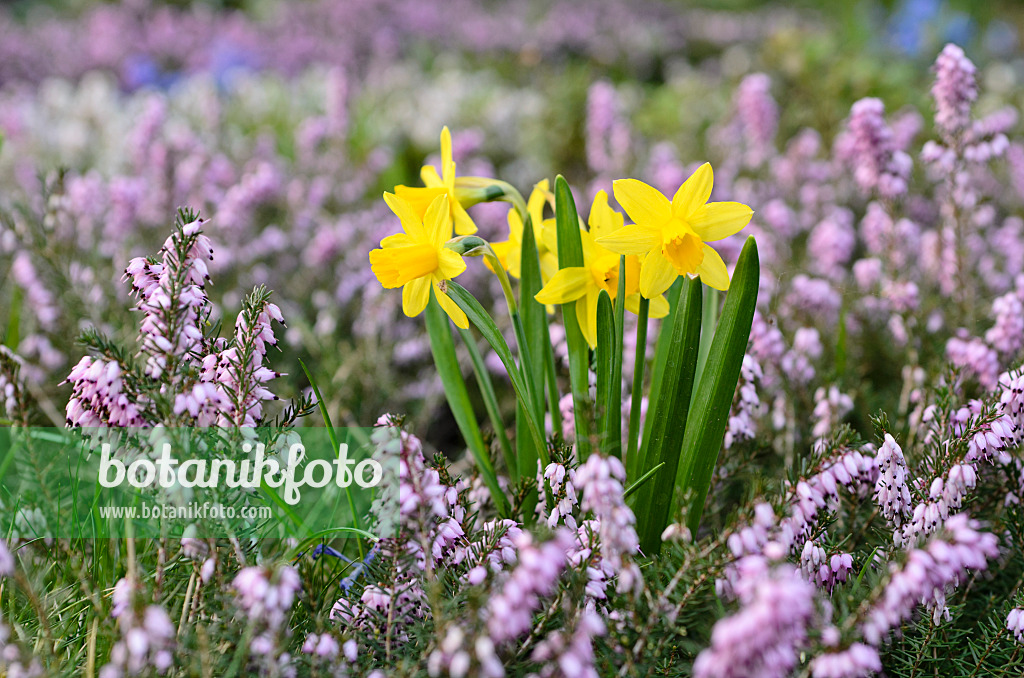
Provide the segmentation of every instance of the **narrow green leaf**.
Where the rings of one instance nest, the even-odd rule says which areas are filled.
[[[326,428],[332,447],[333,453],[337,455],[339,448],[339,441],[324,400],[316,382],[307,366],[300,358],[299,362],[314,392],[320,412]],[[353,517],[353,526],[358,529],[360,527],[353,496],[350,488],[346,486],[345,491],[350,510]],[[365,557],[362,541],[357,539],[358,547],[360,558]]]
[[[717,462],[748,341],[759,289],[759,262],[756,242],[751,235],[747,240],[740,254],[709,354],[707,365],[695,392],[694,405],[687,417],[681,460],[677,472],[674,505],[680,505],[687,495],[686,520],[692,534],[696,535],[714,469]]]
[[[578,459],[582,462],[588,458],[591,450],[592,419],[592,404],[589,398],[589,347],[578,324],[575,308],[576,301],[561,305],[568,350],[570,381],[574,410],[576,447]],[[564,177],[558,175],[555,181],[555,204],[559,268],[583,267],[584,259],[578,214],[571,191]]]
[[[661,535],[668,522],[672,500],[672,493],[685,430],[683,424],[687,420],[699,345],[702,296],[702,286],[699,280],[684,277],[678,293],[678,307],[672,324],[663,328],[662,334],[670,333],[670,342],[660,383],[660,395],[648,404],[648,416],[651,423],[648,436],[643,441],[641,456],[643,465],[639,469],[644,475],[656,465],[664,463],[664,468],[638,493],[635,503],[637,518],[637,530],[642,550],[650,556],[660,551]]]
[[[598,300],[596,364],[597,375],[596,408],[598,419],[598,437],[600,449],[608,456],[621,457],[621,377],[616,381],[615,368],[615,358],[616,352],[612,302],[606,291],[602,290]]]
[[[672,328],[676,321],[676,310],[679,306],[679,289],[683,282],[681,278],[677,278],[664,297],[669,300],[669,314],[664,317],[660,323],[656,341],[654,345],[654,360],[650,372],[650,390],[647,395],[647,402],[656,402],[662,389],[662,376],[665,372],[665,364],[669,357],[669,348],[672,344]],[[632,466],[627,469],[627,476],[643,467],[643,460],[638,452]],[[650,430],[651,420],[649,416],[644,420],[643,435],[644,439],[650,438]],[[638,362],[641,355],[646,357],[646,349],[643,353],[637,352]],[[637,345],[640,345],[641,333],[637,332]],[[647,345],[645,332],[643,336],[645,346]],[[636,411],[640,412],[639,403]],[[643,388],[642,378],[640,387]],[[639,370],[641,377],[643,372]]]
[[[638,490],[660,470],[665,465],[663,461],[646,473],[632,485],[624,491],[623,498],[626,499]]]
[[[476,419],[455,351],[448,318],[432,294],[426,310],[426,325],[434,359],[451,411],[492,497],[499,514],[504,517],[511,515],[507,498],[498,483],[496,475]]]
[[[695,379],[698,384],[706,364],[718,318],[720,299],[719,291],[704,284],[702,308],[701,333]]]
[[[545,342],[550,346],[545,307],[533,298],[543,286],[538,252],[531,219],[528,213],[524,218],[521,252],[520,300],[519,307],[529,362],[520,360],[524,374],[529,381],[531,394],[530,413],[535,422],[542,422],[544,418],[544,391],[545,367],[544,360]],[[520,403],[517,407],[516,431],[518,470],[518,476],[534,477],[537,470],[538,451],[529,430],[526,418],[519,410],[525,406]],[[533,505],[528,504],[526,514],[532,516]]]
[[[501,449],[503,456],[511,474],[514,474],[516,461],[501,414],[492,380],[472,335],[470,331],[459,328],[459,332],[468,350],[482,397]]]
[[[466,314],[469,320],[478,330],[490,345],[504,365],[509,376],[518,399],[523,404],[530,433],[537,448],[542,462],[546,466],[549,462],[545,441],[537,422],[533,419],[529,405],[532,399],[529,386],[516,364],[505,340],[494,321],[473,296],[459,284],[449,281],[447,291],[449,296]]]

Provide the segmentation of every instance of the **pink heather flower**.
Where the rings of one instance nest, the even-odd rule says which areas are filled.
[[[823,439],[838,426],[842,420],[853,408],[853,401],[851,397],[843,393],[835,386],[830,386],[829,388],[819,387],[814,394],[815,405],[813,415],[815,419],[811,434],[819,440]]]
[[[1005,356],[1015,356],[1024,346],[1024,301],[1022,297],[1023,289],[1019,288],[995,299],[992,306],[992,313],[995,317],[995,324],[985,333],[985,342]]]
[[[823,350],[818,331],[813,328],[799,328],[794,337],[793,348],[783,356],[781,363],[782,370],[791,381],[801,384],[805,384],[813,380],[816,373],[812,362],[821,357]]]
[[[877,190],[880,195],[887,198],[894,198],[905,194],[912,163],[909,156],[896,147],[891,130],[885,121],[884,104],[878,98],[865,98],[854,103],[847,124],[846,136],[837,143],[837,153],[853,168],[855,180],[863,193],[869,194]]]
[[[626,505],[623,494],[626,474],[620,459],[593,454],[577,472],[575,481],[583,495],[581,510],[592,512],[597,525],[601,557],[619,577],[617,588],[619,592],[632,591],[636,594],[642,586],[642,578],[638,567],[630,560],[639,550],[639,542],[635,527],[636,519],[631,509]]]
[[[745,163],[753,167],[759,166],[775,153],[774,142],[778,127],[779,115],[778,106],[771,94],[771,79],[764,73],[756,73],[745,76],[735,92],[733,104],[746,149]]]
[[[297,570],[286,564],[274,571],[261,567],[250,566],[242,569],[236,576],[232,583],[232,587],[236,593],[239,607],[250,619],[262,621],[273,631],[281,628],[295,600],[296,595],[301,588],[301,582]]]
[[[541,499],[536,508],[537,513],[546,520],[547,525],[552,528],[561,522],[572,530],[577,530],[577,523],[574,514],[575,507],[579,504],[576,488],[576,470],[567,468],[562,463],[552,462],[544,470],[542,474],[538,473],[538,486],[543,488],[546,483],[551,491],[553,503],[549,513],[547,509],[546,492],[541,491]]]
[[[558,579],[566,565],[566,553],[575,540],[569,530],[559,529],[550,541],[535,546],[529,533],[521,533],[515,541],[518,552],[518,564],[497,595],[492,596],[482,614],[486,621],[490,638],[497,644],[514,639],[531,628],[533,613],[540,608],[540,598],[550,596],[556,589]]]
[[[883,444],[876,454],[879,476],[875,486],[875,499],[885,520],[899,527],[911,511],[911,498],[907,478],[907,467],[902,450],[891,435],[886,432]]]
[[[767,407],[761,402],[757,392],[756,382],[763,380],[764,376],[759,363],[751,354],[745,354],[741,366],[740,380],[738,384],[736,397],[732,407],[723,443],[724,449],[730,449],[736,442],[752,439],[756,436],[756,420],[766,413]]]
[[[1007,617],[1006,628],[1011,632],[1018,643],[1024,643],[1024,609],[1018,608],[1014,608],[1009,612]]]
[[[958,514],[946,520],[942,528],[949,534],[945,537],[932,539],[925,547],[911,550],[905,563],[900,569],[893,565],[889,582],[868,613],[861,629],[865,642],[877,647],[891,631],[911,616],[916,607],[924,601],[944,598],[946,588],[954,585],[970,570],[983,570],[987,568],[987,561],[998,556],[997,539],[993,534],[978,532],[979,525],[965,514]]]
[[[883,667],[877,649],[862,643],[854,643],[845,650],[823,654],[812,660],[811,665],[811,674],[813,678],[867,678],[881,672]]]
[[[853,213],[844,208],[835,208],[821,221],[812,230],[808,240],[807,251],[811,258],[811,265],[814,272],[833,280],[841,280],[845,274],[845,266],[852,256],[856,245],[856,236],[853,225]]]
[[[764,556],[746,556],[737,563],[739,576],[734,588],[741,607],[735,614],[718,621],[712,629],[711,646],[700,653],[693,664],[694,678],[723,678],[756,676],[767,678],[788,676],[798,663],[800,651],[807,644],[807,634],[815,616],[815,588],[800,576],[799,570],[787,563],[772,566]]]
[[[953,44],[947,44],[938,57],[934,65],[935,80],[931,90],[936,109],[935,118],[936,126],[948,136],[953,136],[967,128],[970,123],[971,108],[978,95],[975,79],[976,67],[966,56],[961,48]]]
[[[987,390],[996,388],[1000,366],[997,352],[980,339],[969,335],[965,330],[961,330],[947,341],[946,348],[947,359],[956,366],[961,368],[970,375],[976,377],[980,385]]]
[[[605,80],[593,83],[588,93],[586,124],[586,150],[588,163],[591,169],[598,174],[606,174],[621,171],[625,164],[630,148],[630,128],[622,116],[621,105],[613,85]]]
[[[6,543],[2,540],[0,540],[0,577],[12,575],[14,573],[15,561]]]
[[[598,674],[594,666],[593,638],[604,635],[606,629],[602,617],[591,608],[584,608],[571,635],[567,634],[565,630],[558,630],[549,634],[538,644],[531,657],[534,661],[542,663],[542,667],[538,675],[542,678],[561,676],[565,678],[597,678]]]

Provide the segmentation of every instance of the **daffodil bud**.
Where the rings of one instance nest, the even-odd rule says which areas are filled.
[[[482,256],[488,253],[488,249],[489,243],[484,239],[474,235],[466,235],[462,236],[457,236],[445,243],[445,247],[453,251],[462,256]]]
[[[506,198],[507,192],[505,182],[483,177],[457,177],[454,181],[454,195],[459,204],[466,208],[482,202],[490,202]]]

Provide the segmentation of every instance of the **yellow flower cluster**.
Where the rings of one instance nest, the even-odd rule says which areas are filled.
[[[753,213],[749,206],[735,202],[709,202],[714,178],[710,164],[704,163],[678,190],[671,200],[651,186],[631,178],[613,182],[614,197],[634,223],[625,226],[623,215],[611,208],[604,190],[595,195],[588,219],[589,229],[580,226],[584,266],[558,269],[556,220],[544,216],[545,206],[555,207],[546,179],[535,186],[526,207],[537,245],[544,285],[535,300],[546,305],[574,303],[579,326],[591,347],[596,346],[598,298],[603,289],[614,300],[618,291],[620,255],[625,256],[625,308],[637,314],[641,297],[650,300],[650,317],[664,317],[670,308],[662,295],[680,275],[699,276],[704,283],[719,290],[729,289],[729,274],[719,254],[708,243],[733,235],[747,226]],[[467,315],[446,295],[446,282],[461,274],[467,266],[460,255],[445,246],[454,234],[469,235],[477,230],[465,208],[480,200],[484,189],[495,181],[478,177],[457,177],[448,127],[441,134],[442,173],[428,165],[420,172],[426,187],[397,186],[395,194],[385,193],[385,201],[401,221],[404,232],[386,237],[370,255],[371,268],[385,288],[403,287],[403,310],[409,317],[421,313],[428,303],[431,289],[443,309],[459,327],[468,328]],[[509,240],[491,245],[498,259],[512,277],[521,276],[521,251],[524,223],[518,211],[513,209],[508,213]]]

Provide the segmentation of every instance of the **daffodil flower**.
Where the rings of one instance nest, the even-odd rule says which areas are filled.
[[[565,268],[557,271],[550,280],[535,296],[536,301],[545,304],[562,304],[574,301],[578,322],[583,334],[591,348],[595,348],[597,343],[597,309],[600,292],[605,290],[613,301],[617,295],[620,269],[620,256],[600,245],[596,240],[617,231],[623,225],[623,216],[608,205],[607,194],[600,190],[595,197],[589,217],[590,231],[580,228],[585,266]],[[641,270],[640,256],[626,256],[625,307],[635,314],[639,311],[639,281]],[[650,317],[664,317],[668,313],[669,305],[662,296],[657,295],[650,304]]]
[[[381,248],[372,250],[369,254],[372,271],[384,287],[390,289],[403,286],[403,311],[409,318],[420,314],[428,305],[431,287],[439,304],[458,327],[468,330],[468,317],[446,294],[447,282],[465,271],[466,264],[460,255],[444,246],[451,236],[452,227],[448,196],[443,193],[435,197],[428,207],[424,216],[420,216],[409,202],[393,194],[385,193],[383,198],[401,222],[404,232],[385,237],[381,242]]]
[[[426,187],[396,186],[395,193],[410,204],[415,212],[422,217],[426,214],[426,210],[439,195],[447,195],[451,219],[454,223],[455,233],[459,235],[470,235],[476,232],[477,228],[465,208],[483,200],[485,196],[485,188],[495,183],[493,180],[476,177],[456,178],[456,164],[453,160],[451,134],[446,125],[441,132],[440,142],[442,167],[440,176],[434,166],[426,165],[421,168],[421,178]]]
[[[542,279],[545,283],[558,271],[557,248],[550,237],[545,236],[554,234],[554,219],[544,219],[543,215],[545,204],[552,204],[554,199],[549,189],[549,182],[545,179],[535,185],[527,204],[527,209],[533,229],[540,261]],[[492,243],[493,250],[510,275],[518,279],[521,275],[521,260],[522,240],[524,224],[517,210],[513,209],[508,212],[509,237],[507,241]]]
[[[748,224],[753,213],[749,206],[736,202],[707,202],[712,191],[713,175],[710,164],[705,163],[680,187],[671,201],[656,189],[635,179],[624,179],[613,182],[615,198],[635,223],[600,239],[600,244],[614,252],[627,255],[645,255],[640,275],[640,294],[649,299],[664,293],[679,275],[698,275],[705,284],[716,289],[727,290],[730,283],[727,269],[720,255],[706,243],[719,240],[739,232]]]

